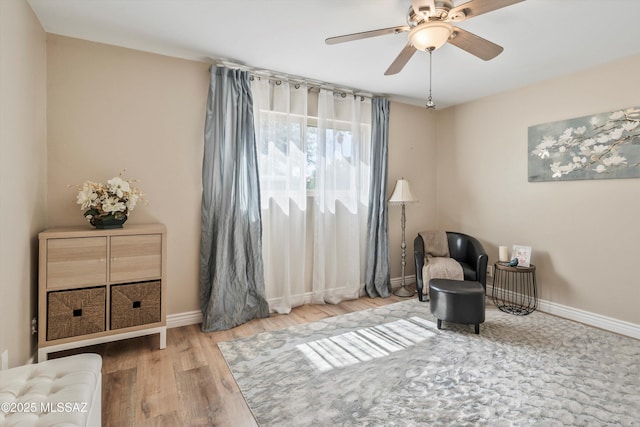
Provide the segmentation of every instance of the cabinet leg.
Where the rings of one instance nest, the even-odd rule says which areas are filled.
[[[160,344],[159,348],[161,349],[165,349],[166,347],[166,327],[163,327],[160,332]]]

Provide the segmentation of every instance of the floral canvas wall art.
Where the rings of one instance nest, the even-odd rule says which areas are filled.
[[[544,181],[554,181],[614,178],[640,178],[640,107],[630,108],[533,126],[528,128],[528,178],[529,182]]]

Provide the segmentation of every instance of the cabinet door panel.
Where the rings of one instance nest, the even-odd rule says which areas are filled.
[[[110,281],[113,282],[143,280],[155,278],[160,278],[162,274],[162,236],[158,234],[145,235],[113,236],[111,238]]]
[[[84,237],[79,238],[49,239],[47,243],[47,288],[67,288],[75,286],[85,286],[105,284],[107,279],[107,237]]]

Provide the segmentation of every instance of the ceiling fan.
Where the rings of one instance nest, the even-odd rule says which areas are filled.
[[[327,38],[325,42],[329,45],[384,35],[408,32],[408,43],[385,72],[385,76],[399,73],[417,50],[431,52],[448,42],[453,45],[486,61],[494,58],[503,51],[503,47],[453,25],[452,23],[462,22],[470,18],[520,2],[525,0],[472,0],[454,7],[452,0],[412,0],[407,17],[407,25],[392,27]]]

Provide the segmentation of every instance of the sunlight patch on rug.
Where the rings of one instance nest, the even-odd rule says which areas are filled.
[[[324,338],[312,342],[301,344],[296,346],[319,371],[323,372],[386,356],[391,353],[405,349],[427,339],[435,334],[432,329],[435,325],[427,320],[414,316],[407,320],[403,319],[342,334],[334,337]]]

